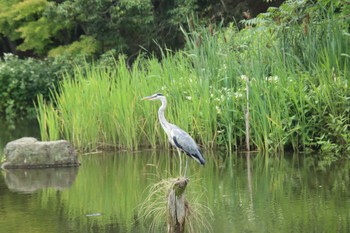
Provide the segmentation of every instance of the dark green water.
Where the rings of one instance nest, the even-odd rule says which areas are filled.
[[[235,155],[227,157],[222,154],[206,152],[207,165],[203,168],[191,160],[189,174],[190,181],[186,190],[186,195],[191,206],[202,206],[202,220],[208,227],[196,226],[196,232],[340,232],[350,232],[350,162],[344,159],[328,166],[326,160],[308,155],[290,156],[272,156],[268,158],[254,153],[248,160],[245,155]],[[140,217],[140,206],[145,200],[151,185],[163,179],[178,175],[178,157],[170,157],[168,152],[141,151],[136,153],[118,153],[85,155],[79,156],[82,164],[78,169],[74,168],[0,171],[0,232],[15,233],[68,232],[72,233],[89,232],[148,232],[151,226],[152,219]],[[165,232],[164,226],[156,227],[152,232]]]
[[[329,167],[319,166],[318,159],[291,157],[265,159],[258,155],[252,156],[248,164],[245,156],[230,157],[225,160],[213,159],[214,155],[207,155],[208,165],[202,168],[191,162],[190,179],[187,191],[189,201],[194,200],[210,208],[212,214],[204,212],[204,219],[211,227],[213,232],[350,232],[350,203],[349,176],[350,162],[342,161]],[[82,167],[76,169],[72,168],[56,169],[3,171],[0,177],[0,232],[147,232],[151,221],[138,217],[140,205],[147,196],[147,187],[153,183],[160,181],[161,177],[166,178],[178,173],[176,169],[178,165],[169,161],[178,161],[174,157],[170,158],[163,152],[142,152],[133,154],[125,153],[103,154],[81,156]],[[205,228],[197,232],[209,232]],[[154,232],[160,232],[159,228]]]

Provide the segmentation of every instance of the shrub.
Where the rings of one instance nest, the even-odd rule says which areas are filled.
[[[50,90],[54,88],[62,77],[61,73],[68,67],[68,63],[64,61],[54,60],[49,59],[39,60],[31,58],[24,59],[20,59],[16,56],[12,54],[5,54],[2,60],[0,60],[0,116],[5,118],[9,121],[13,121],[16,117],[25,118],[35,118],[34,101],[39,93],[43,95],[45,99],[49,96]]]

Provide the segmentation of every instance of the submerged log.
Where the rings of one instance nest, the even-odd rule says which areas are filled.
[[[182,178],[178,178],[174,183],[169,191],[168,198],[168,221],[167,223],[168,233],[183,233],[185,228],[185,221],[188,214],[188,203],[185,197],[185,193],[184,193],[187,185],[189,181],[187,178],[183,177]]]

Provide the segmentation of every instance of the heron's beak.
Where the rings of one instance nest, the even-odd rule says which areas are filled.
[[[154,97],[150,96],[145,96],[147,97],[144,97],[140,100],[150,100]]]

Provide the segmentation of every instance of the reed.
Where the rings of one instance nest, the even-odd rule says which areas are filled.
[[[288,29],[275,26],[258,25],[238,31],[234,26],[225,27],[203,27],[192,24],[190,31],[184,32],[186,42],[186,50],[174,52],[164,49],[162,59],[139,57],[130,69],[126,66],[124,57],[120,57],[116,60],[115,67],[107,68],[86,64],[85,67],[77,67],[73,76],[67,75],[52,96],[52,104],[39,101],[37,109],[43,139],[51,139],[63,137],[71,141],[82,150],[97,150],[101,148],[114,148],[135,150],[141,147],[168,147],[167,139],[160,126],[157,117],[157,109],[160,104],[140,102],[141,97],[159,92],[167,95],[169,106],[166,113],[167,119],[190,133],[203,148],[225,147],[228,151],[245,149],[246,128],[244,114],[247,105],[246,88],[246,79],[249,78],[250,148],[263,151],[304,150],[348,150],[349,138],[346,133],[350,124],[348,117],[349,111],[349,56],[350,52],[349,37],[344,31],[343,23],[329,16],[319,23],[309,24],[305,33],[299,25],[292,25]]]
[[[67,76],[62,82],[58,90],[53,91],[52,100],[56,107],[51,104],[46,104],[39,98],[37,109],[42,139],[50,140],[62,137],[73,142],[76,147],[82,150],[96,150],[100,148],[121,148],[135,150],[141,145],[145,146],[149,145],[153,148],[167,146],[167,139],[159,125],[157,118],[157,112],[158,104],[141,102],[141,97],[158,92],[162,92],[168,96],[169,106],[167,113],[167,118],[191,133],[196,138],[200,141],[209,141],[210,133],[205,131],[209,122],[205,114],[210,112],[196,87],[199,80],[191,70],[191,63],[185,59],[183,54],[166,57],[161,63],[153,59],[144,59],[140,57],[130,71],[122,58],[117,61],[115,69],[104,69],[86,64],[84,68],[77,68],[73,77]]]

